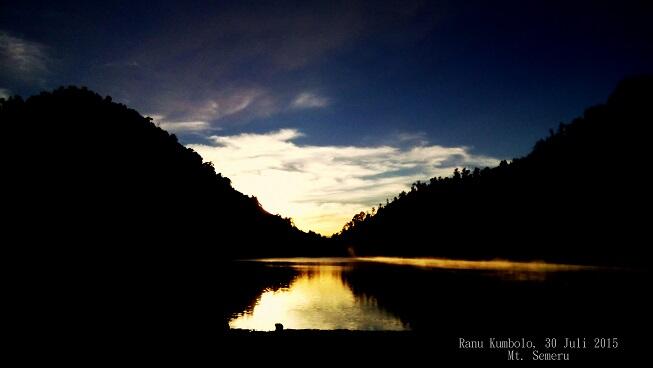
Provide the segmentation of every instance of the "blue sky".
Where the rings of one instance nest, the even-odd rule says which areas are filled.
[[[62,85],[84,85],[153,117],[156,123],[173,132],[233,180],[235,188],[258,197],[269,211],[292,217],[300,228],[332,233],[356,212],[366,209],[409,187],[412,181],[450,173],[457,166],[489,165],[527,153],[537,138],[547,135],[548,129],[581,114],[586,107],[604,100],[618,81],[628,75],[653,71],[653,13],[649,1],[386,1],[269,2],[161,1],[133,1],[0,2],[0,95],[18,94],[26,96]]]

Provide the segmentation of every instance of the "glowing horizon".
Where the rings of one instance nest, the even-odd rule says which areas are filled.
[[[231,179],[234,188],[248,195],[254,195],[268,212],[291,218],[298,228],[305,231],[311,230],[327,236],[338,232],[357,212],[368,211],[403,191],[409,190],[412,183],[418,180],[424,181],[435,176],[450,176],[456,167],[469,166],[495,166],[499,160],[491,157],[472,154],[467,147],[445,147],[420,141],[401,149],[398,143],[361,146],[299,145],[294,141],[305,136],[298,129],[282,129],[277,131],[260,134],[246,133],[228,136],[211,136],[211,144],[193,144],[187,145],[202,156],[204,160],[213,162],[218,172]]]

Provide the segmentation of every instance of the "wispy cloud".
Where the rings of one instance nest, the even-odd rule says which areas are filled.
[[[388,145],[378,146],[332,146],[300,145],[295,141],[304,135],[296,129],[283,129],[265,134],[245,134],[211,137],[213,144],[205,145],[195,144],[190,146],[208,160],[213,162],[220,172],[232,179],[234,186],[242,192],[257,196],[264,207],[269,211],[293,218],[298,227],[328,234],[339,231],[343,224],[356,212],[368,209],[409,188],[412,182],[436,176],[450,176],[455,167],[468,166],[493,166],[499,163],[495,158],[472,154],[467,147],[447,147],[435,145],[414,146],[404,149]]]
[[[213,125],[239,124],[259,118],[264,118],[279,112],[296,109],[321,108],[331,104],[331,100],[314,92],[328,88],[322,81],[305,77],[304,71],[310,69],[330,56],[359,42],[380,29],[389,28],[414,15],[407,11],[420,1],[401,2],[401,6],[383,3],[370,5],[364,2],[348,1],[319,3],[310,2],[271,4],[264,2],[211,7],[200,15],[184,6],[173,5],[161,21],[167,26],[145,34],[111,54],[114,59],[96,64],[83,83],[143,111],[155,112],[172,121],[206,121]]]
[[[427,134],[424,132],[401,132],[396,135],[397,141],[402,144],[410,144],[418,146],[422,146],[428,144]]]
[[[328,106],[331,101],[327,98],[310,92],[303,92],[296,96],[291,105],[294,108],[300,109],[315,108],[320,108]]]
[[[298,94],[289,106],[284,106],[282,99],[273,95],[268,89],[261,87],[229,87],[219,91],[206,91],[205,95],[201,97],[185,94],[174,94],[177,98],[158,102],[152,108],[157,112],[153,116],[155,121],[164,129],[172,131],[184,131],[219,130],[220,126],[220,120],[228,118],[242,121],[254,118],[267,117],[284,110],[297,109],[322,108],[329,104],[329,99],[316,94],[307,92]]]
[[[196,133],[202,135],[212,134],[217,131],[222,130],[218,127],[214,127],[206,121],[169,121],[164,115],[156,114],[150,114],[148,115],[157,126],[171,133]]]
[[[8,76],[25,81],[39,81],[48,71],[48,61],[47,49],[45,45],[10,35],[4,32],[0,32],[0,68],[3,74],[8,74]]]
[[[11,92],[7,89],[3,88],[0,88],[0,98],[2,98],[6,99],[11,96]]]
[[[193,121],[189,122],[162,122],[158,124],[159,127],[170,132],[176,133],[177,132],[199,132],[209,130],[210,126],[207,122],[201,121]]]
[[[317,6],[301,5],[279,8],[262,4],[250,6],[230,6],[221,11],[199,17],[192,15],[185,22],[175,18],[173,24],[184,24],[184,28],[169,27],[151,35],[136,47],[121,50],[115,59],[96,66],[97,71],[90,75],[90,86],[144,111],[156,112],[171,121],[206,121],[213,125],[221,125],[236,122],[240,123],[296,108],[314,108],[326,106],[329,99],[303,90],[307,88],[319,88],[298,83],[293,73],[353,40],[361,38],[362,30],[370,28],[363,9],[353,6],[343,6],[341,11],[333,11],[331,4]]]

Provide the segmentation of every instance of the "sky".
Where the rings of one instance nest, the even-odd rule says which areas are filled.
[[[211,162],[240,192],[257,197],[266,210],[291,218],[298,227],[328,235],[338,231],[355,214],[392,198],[418,180],[450,175],[455,167],[494,166],[501,160],[525,155],[551,129],[582,114],[585,108],[604,101],[619,80],[631,74],[653,73],[653,1],[412,1],[154,1],[0,1],[0,98],[16,94],[27,96],[63,85],[82,85],[139,111]]]

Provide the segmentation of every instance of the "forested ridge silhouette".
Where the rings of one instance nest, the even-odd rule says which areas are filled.
[[[0,99],[0,123],[2,127],[3,181],[7,260],[13,269],[9,286],[17,292],[12,300],[28,318],[20,321],[26,334],[38,327],[43,338],[62,339],[62,331],[80,336],[102,336],[111,342],[136,346],[145,339],[183,338],[208,343],[225,325],[230,314],[241,309],[267,284],[286,285],[294,275],[277,270],[254,270],[237,273],[228,261],[241,258],[338,255],[347,247],[356,255],[432,256],[436,257],[538,259],[569,262],[638,265],[646,264],[650,178],[648,174],[649,144],[653,110],[653,76],[642,76],[624,80],[604,104],[589,108],[582,117],[560,127],[535,145],[531,154],[491,168],[455,171],[453,176],[420,182],[371,214],[360,213],[331,240],[295,229],[290,219],[267,213],[255,199],[232,189],[229,179],[217,173],[213,165],[137,112],[81,87],[66,87],[32,97]]]
[[[211,252],[211,256],[226,259],[269,256],[310,255],[320,254],[325,243],[320,235],[300,231],[286,218],[266,212],[254,196],[249,197],[232,188],[230,180],[215,171],[213,163],[203,161],[199,154],[179,143],[176,136],[156,126],[152,121],[135,111],[84,88],[68,87],[24,99],[17,97],[1,100],[0,111],[6,148],[11,148],[9,181],[15,184],[14,200],[21,202],[19,210],[39,231],[25,234],[59,238],[71,245],[77,241],[91,242],[111,240],[135,255],[147,248],[161,250],[168,247],[177,251],[193,249],[197,252]]]
[[[358,255],[428,256],[481,259],[488,258],[532,259],[558,261],[609,264],[644,264],[649,247],[646,243],[647,220],[644,212],[650,203],[650,129],[653,122],[653,75],[642,75],[623,80],[605,103],[587,109],[584,115],[551,131],[549,136],[538,141],[530,153],[524,157],[502,162],[495,168],[456,169],[451,177],[439,177],[413,184],[410,191],[401,194],[369,213],[360,212],[332,238]]]
[[[195,152],[179,143],[175,135],[168,133],[134,110],[84,88],[64,87],[24,99],[17,96],[0,100],[0,123],[2,127],[5,228],[8,241],[6,245],[11,254],[7,259],[13,268],[11,286],[16,288],[18,309],[29,316],[24,326],[36,325],[44,333],[69,333],[107,338],[119,333],[119,343],[136,342],[142,339],[191,338],[213,335],[224,326],[224,317],[239,303],[234,294],[245,293],[234,286],[227,265],[230,259],[297,255],[310,256],[334,253],[323,236],[298,230],[289,219],[266,212],[254,197],[249,197],[232,188],[230,180],[215,172],[213,164],[206,162]]]

